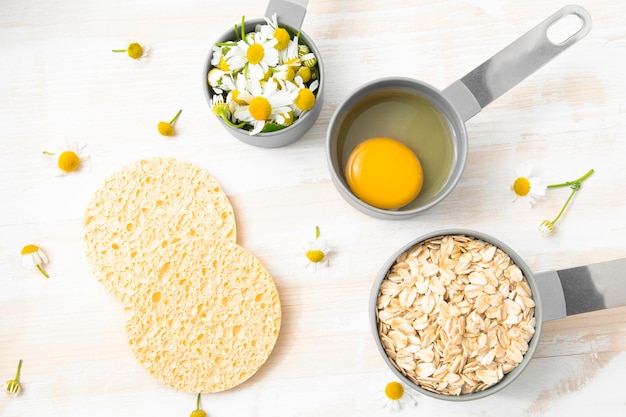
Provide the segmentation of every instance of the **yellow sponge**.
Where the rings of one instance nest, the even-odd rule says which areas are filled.
[[[123,303],[129,344],[136,358],[155,378],[176,389],[193,393],[222,391],[234,387],[251,377],[265,362],[271,353],[278,337],[281,321],[281,308],[277,289],[271,276],[258,259],[237,243],[234,213],[231,204],[217,181],[206,172],[190,164],[171,158],[156,158],[136,162],[113,174],[95,194],[89,204],[84,217],[84,236],[87,256],[98,281]]]

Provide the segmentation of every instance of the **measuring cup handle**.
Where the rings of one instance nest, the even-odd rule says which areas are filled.
[[[543,312],[543,321],[561,318],[568,316],[610,308],[626,306],[626,286],[624,286],[624,280],[626,268],[626,258],[608,261],[582,266],[555,271],[543,272],[535,275],[535,281],[539,287],[540,301]]]
[[[548,271],[535,274],[535,280],[539,288],[539,293],[541,297],[540,302],[543,315],[542,321],[556,320],[567,316],[567,308],[563,288],[557,272],[555,271]]]
[[[265,17],[270,18],[276,13],[278,22],[282,25],[286,25],[298,31],[300,30],[306,14],[306,8],[308,4],[308,0],[270,0],[265,13]]]
[[[552,15],[469,73],[448,87],[443,93],[455,106],[465,121],[472,117],[482,109],[530,75],[559,54],[586,36],[591,28],[591,17],[585,9],[576,5],[567,5]],[[548,31],[550,27],[561,19],[571,15],[577,16],[581,22],[581,27],[567,39],[559,43],[553,43],[548,36]]]

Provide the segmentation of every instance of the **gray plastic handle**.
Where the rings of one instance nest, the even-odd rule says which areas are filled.
[[[271,18],[274,13],[276,13],[278,22],[299,31],[300,30],[306,14],[306,8],[308,4],[308,0],[270,0],[265,13],[265,17]]]
[[[443,91],[444,96],[450,100],[457,109],[465,122],[493,101],[512,88],[562,52],[586,36],[591,29],[591,15],[583,8],[576,5],[569,5],[562,8],[492,57],[460,79],[456,81]],[[548,31],[551,26],[563,18],[572,15],[577,16],[581,22],[581,27],[569,37],[560,43],[553,43],[548,36]]]
[[[539,288],[541,308],[543,312],[543,321],[557,319],[573,315],[610,308],[626,306],[626,258],[613,260],[555,271],[550,271],[534,274],[535,280]]]
[[[534,275],[536,283],[539,287],[542,302],[541,305],[543,318],[542,321],[546,321],[560,319],[567,316],[567,310],[563,287],[556,271],[545,271]]]

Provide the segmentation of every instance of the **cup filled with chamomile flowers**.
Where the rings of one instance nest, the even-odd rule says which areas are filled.
[[[302,137],[313,125],[320,113],[323,101],[323,65],[319,51],[313,42],[300,28],[304,19],[307,1],[301,0],[270,0],[264,18],[247,20],[243,16],[240,22],[221,36],[212,47],[205,61],[203,73],[203,90],[211,111],[231,135],[243,142],[257,147],[274,148],[289,145]]]

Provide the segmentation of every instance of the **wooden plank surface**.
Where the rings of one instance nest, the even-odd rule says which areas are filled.
[[[311,0],[303,27],[322,53],[326,72],[326,99],[319,119],[304,137],[288,147],[270,150],[251,147],[231,138],[210,112],[201,89],[203,62],[214,40],[242,18],[262,17],[267,3],[257,1],[218,2],[211,0],[94,1],[4,0],[0,3],[0,304],[0,378],[11,379],[18,359],[24,359],[22,374],[23,393],[16,398],[0,395],[1,416],[156,415],[184,415],[194,409],[195,395],[171,390],[151,377],[134,358],[125,339],[122,305],[93,278],[84,254],[81,226],[86,204],[105,178],[126,164],[151,156],[171,156],[197,164],[219,180],[235,208],[239,241],[262,261],[276,281],[284,311],[281,333],[268,363],[250,380],[230,391],[202,396],[208,416],[382,416],[382,389],[393,378],[376,350],[368,324],[368,295],[380,266],[401,246],[425,232],[452,227],[475,229],[493,235],[515,249],[534,271],[559,269],[626,257],[625,157],[626,153],[626,3],[606,0],[580,1],[593,17],[593,29],[587,37],[468,121],[469,157],[462,180],[445,201],[417,218],[400,221],[378,220],[359,213],[342,199],[330,180],[324,148],[326,131],[333,112],[354,88],[379,77],[413,76],[442,90],[565,4],[554,0],[337,1]],[[618,308],[546,323],[535,358],[519,379],[501,392],[482,400],[459,404],[420,397],[418,406],[403,409],[398,415],[478,416],[567,415],[623,415],[626,405],[621,382],[626,368],[626,309]],[[517,164],[532,164],[537,175],[549,183],[573,180],[592,168],[596,170],[574,199],[552,237],[542,237],[536,229],[541,219],[554,217],[569,194],[566,189],[554,190],[533,209],[512,204],[509,190]],[[40,156],[49,144],[64,141],[86,142],[90,156],[86,171],[59,178]],[[317,225],[332,248],[329,267],[314,272],[306,267],[303,249]],[[20,249],[27,243],[38,243],[49,255],[49,281],[21,266]],[[125,47],[130,40],[148,44],[151,53],[145,62],[135,62],[110,50]],[[175,138],[160,137],[155,124],[170,117],[183,108]]]

